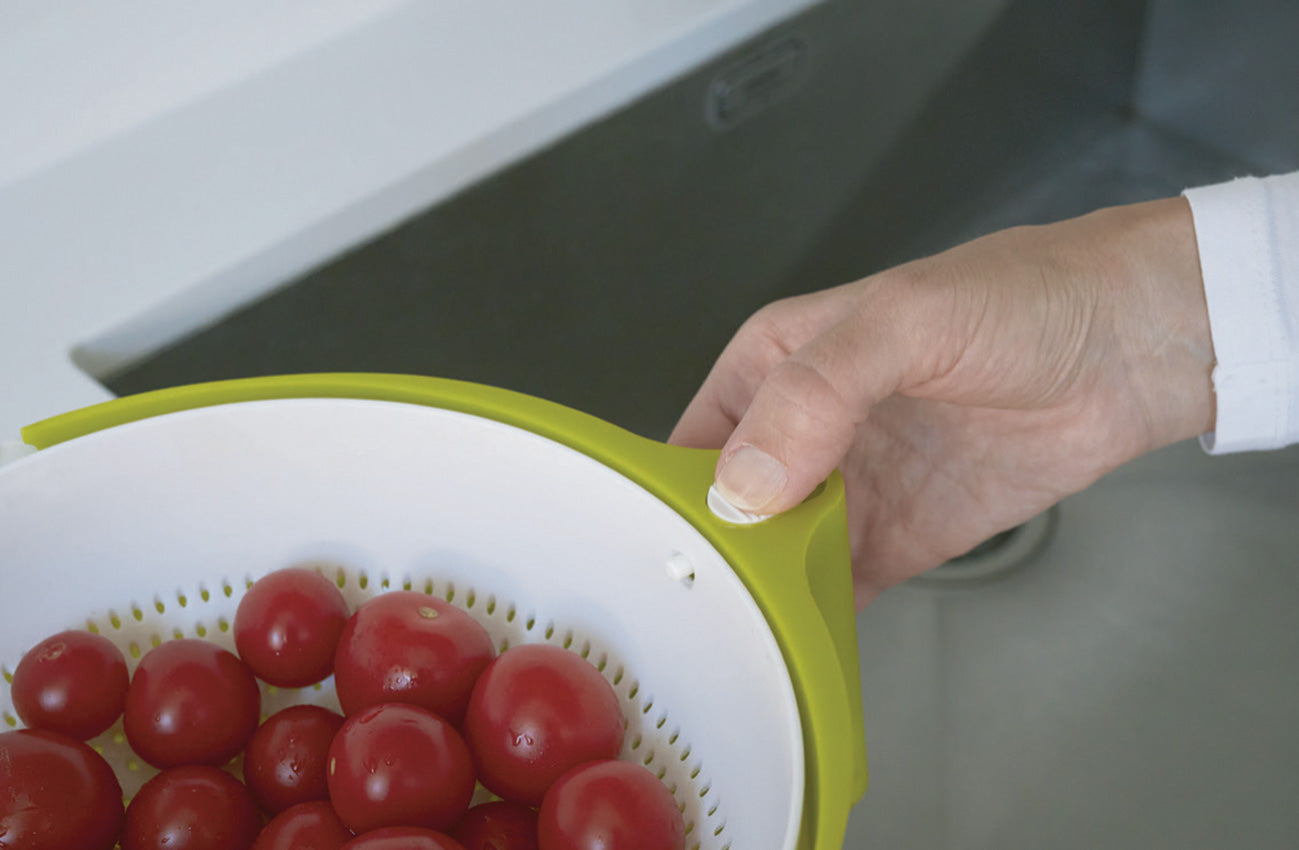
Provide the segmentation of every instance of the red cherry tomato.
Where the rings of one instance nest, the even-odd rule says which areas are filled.
[[[536,811],[525,806],[505,801],[495,801],[473,806],[449,833],[469,850],[538,850],[537,826],[538,816]]]
[[[105,637],[82,631],[66,631],[48,638],[34,646],[20,661],[13,674],[11,693],[14,707],[19,717],[28,727],[55,731],[83,741],[95,737],[109,728],[122,714],[129,682],[126,662],[120,650]]]
[[[472,616],[444,601],[416,591],[396,591],[380,595],[362,605],[344,627],[335,661],[335,685],[342,708],[348,716],[372,705],[400,702],[424,707],[458,726],[475,681],[496,653],[489,634]]]
[[[0,847],[4,850],[108,850],[115,845],[123,821],[122,791],[112,769],[94,750],[77,740],[50,731],[20,730],[0,734]]]
[[[454,728],[440,717],[418,707],[401,704],[388,704],[370,708],[349,718],[335,738],[329,753],[328,787],[333,808],[346,826],[358,833],[390,826],[414,826],[442,830],[457,822],[466,811],[474,790],[474,778],[469,750]]]
[[[124,716],[125,732],[132,749],[143,759],[158,768],[200,764],[218,766],[226,763],[243,750],[259,724],[260,694],[254,675],[235,655],[202,640],[183,639],[166,642],[148,652],[137,667],[128,691]]]
[[[369,832],[355,838],[344,846],[343,850],[466,850],[458,842],[442,833],[427,829],[407,827],[390,827]]]
[[[279,687],[303,687],[319,682],[331,674],[338,640],[349,615],[348,607],[337,586],[319,573],[306,568],[288,568],[271,573],[256,581],[240,601],[233,624],[233,633],[239,655],[262,680]]]
[[[296,805],[277,815],[261,832],[250,850],[340,850],[352,837],[352,833],[345,828],[328,802],[309,802]]]
[[[537,806],[552,783],[568,770],[583,762],[618,757],[624,738],[624,722],[614,690],[595,667],[576,654],[550,645],[522,645],[504,652],[483,673],[473,691],[463,727],[482,784],[501,798],[527,805]]]
[[[150,779],[128,805],[122,843],[123,850],[249,850],[261,826],[260,815],[251,796],[240,782],[225,771],[210,766],[188,766],[167,770]]]
[[[538,834],[541,850],[683,850],[685,843],[685,827],[682,813],[671,793],[651,772],[636,763],[611,760],[581,765],[562,776],[546,794],[539,813]]]
[[[326,775],[329,748],[335,735],[344,722],[342,716],[321,707],[309,705],[295,705],[278,712],[262,724],[249,741],[245,754],[244,781],[258,803],[268,812],[279,813],[296,804],[329,799]]]

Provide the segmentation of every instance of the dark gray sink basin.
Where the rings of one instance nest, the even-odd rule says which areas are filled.
[[[1299,752],[1299,632],[1295,613],[1299,601],[1299,451],[1212,458],[1186,443],[1140,459],[1061,504],[1052,538],[1022,568],[997,581],[967,586],[907,585],[887,593],[858,618],[872,785],[853,817],[849,846],[927,848],[1285,848],[1299,846],[1299,785],[1293,775]]]

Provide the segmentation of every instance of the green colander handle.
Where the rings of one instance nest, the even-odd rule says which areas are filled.
[[[322,373],[245,379],[189,385],[120,398],[34,423],[21,431],[24,441],[39,449],[103,429],[159,415],[220,404],[291,398],[355,398],[419,404],[477,415],[519,427],[574,448],[634,480],[694,525],[734,567],[766,616],[787,660],[803,724],[806,765],[806,788],[800,850],[824,850],[841,847],[850,809],[864,792],[867,778],[854,611],[842,480],[837,473],[801,505],[781,515],[753,525],[734,525],[717,518],[705,503],[719,453],[671,446],[643,438],[595,417],[538,398],[478,384],[418,376],[353,373]]]

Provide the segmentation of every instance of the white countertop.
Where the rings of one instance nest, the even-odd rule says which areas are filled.
[[[110,397],[86,371],[101,374],[169,342],[696,66],[817,0],[549,0],[545,4],[479,0],[135,0],[107,4],[88,0],[8,0],[0,10],[0,442],[26,423]]]

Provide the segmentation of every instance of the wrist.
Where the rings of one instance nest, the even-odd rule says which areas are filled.
[[[1186,199],[1177,197],[1103,211],[1101,215],[1112,216],[1117,235],[1113,244],[1121,273],[1110,277],[1110,285],[1116,288],[1112,318],[1132,393],[1131,401],[1147,430],[1141,452],[1213,431],[1216,412],[1212,382],[1214,353],[1192,215]]]

